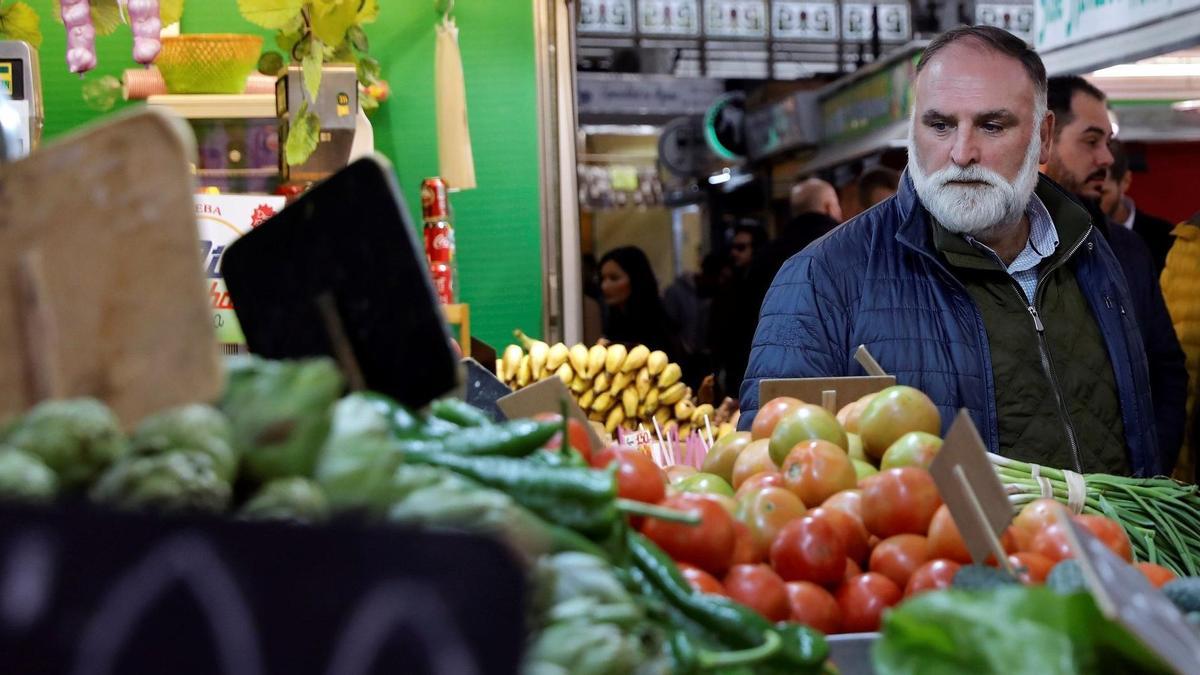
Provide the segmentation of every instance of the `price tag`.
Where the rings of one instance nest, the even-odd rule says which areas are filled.
[[[464,395],[464,401],[485,412],[496,422],[502,421],[506,417],[497,405],[499,399],[512,393],[512,389],[501,381],[492,371],[473,358],[464,358],[462,362],[466,370],[466,385]]]
[[[942,446],[930,467],[930,471],[962,537],[975,562],[982,565],[993,553],[1005,569],[1012,571],[999,538],[1012,520],[1012,510],[1005,491],[987,457],[987,450],[966,410],[961,410],[945,436]]]
[[[498,400],[498,407],[511,419],[529,417],[541,413],[561,414],[563,403],[567,405],[568,415],[583,424],[588,433],[593,448],[601,450],[605,445],[567,388],[559,377],[551,377],[521,389]]]
[[[1069,542],[1091,592],[1103,614],[1120,624],[1180,675],[1195,673],[1200,662],[1200,639],[1171,601],[1151,585],[1142,573],[1112,552],[1085,528],[1075,523],[1065,508],[1059,513],[1059,525],[1065,525]]]

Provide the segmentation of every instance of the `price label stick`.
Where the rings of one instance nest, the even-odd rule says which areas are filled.
[[[870,376],[882,377],[888,375],[885,371],[869,352],[865,345],[860,345],[855,352],[855,358]]]

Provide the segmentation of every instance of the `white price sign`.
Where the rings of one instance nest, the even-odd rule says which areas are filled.
[[[772,27],[773,37],[780,39],[797,39],[836,40],[838,27],[837,22],[837,7],[835,3],[817,3],[788,0],[778,0],[773,4]]]
[[[639,32],[649,34],[695,36],[699,34],[700,19],[698,0],[642,0],[639,4]]]
[[[707,34],[712,37],[760,38],[766,36],[767,18],[766,0],[715,0],[708,3],[705,28]]]
[[[634,19],[632,7],[632,0],[581,0],[579,7],[578,31],[582,33],[601,34],[633,34]]]
[[[878,19],[879,39],[884,42],[907,42],[911,36],[911,26],[908,4],[878,4]],[[872,16],[874,6],[870,4],[847,3],[842,5],[842,36],[846,41],[863,42],[871,40],[873,31]]]
[[[976,11],[975,18],[976,24],[985,25],[1001,28],[1010,32],[1028,42],[1032,42],[1034,25],[1034,8],[1032,4],[1000,4],[982,3],[976,5]]]

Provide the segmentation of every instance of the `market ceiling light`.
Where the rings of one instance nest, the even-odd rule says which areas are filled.
[[[1144,63],[1122,64],[1093,72],[1092,77],[1099,79],[1134,78],[1181,77],[1193,77],[1200,78],[1200,61],[1194,62],[1153,63]]]
[[[729,169],[725,169],[721,172],[713,175],[708,178],[708,182],[712,185],[718,185],[729,182],[732,178],[732,175]]]
[[[1172,108],[1177,111],[1188,112],[1200,112],[1200,99],[1193,99],[1191,100],[1186,100],[1177,102],[1172,104]]]

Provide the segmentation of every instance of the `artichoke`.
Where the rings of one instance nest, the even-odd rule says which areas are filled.
[[[43,502],[52,500],[57,492],[58,480],[54,472],[35,456],[25,452],[8,448],[0,448],[0,498],[27,501]]]
[[[318,523],[327,520],[329,516],[328,502],[318,486],[310,480],[302,478],[286,478],[269,482],[248,502],[242,508],[240,514],[243,519],[289,521],[299,523]]]
[[[238,459],[232,445],[232,429],[229,422],[221,412],[210,406],[201,404],[192,404],[164,411],[148,417],[141,422],[130,438],[131,453],[138,455],[160,454],[173,451],[197,451],[209,455],[218,476],[226,481],[232,481],[236,472]]]
[[[124,510],[144,510],[170,512],[193,511],[217,513],[225,510],[230,500],[231,486],[217,475],[210,455],[197,451],[179,451],[150,455],[129,457],[113,466],[101,476],[90,492],[90,496],[94,501]]]
[[[68,489],[81,487],[126,453],[128,447],[117,418],[108,407],[94,398],[73,399],[46,401],[37,405],[19,421],[6,440],[7,445],[37,457],[56,473],[63,487]]]

